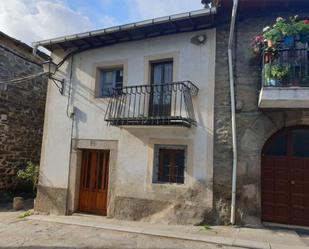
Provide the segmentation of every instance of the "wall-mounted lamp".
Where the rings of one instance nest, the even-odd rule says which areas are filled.
[[[206,40],[206,36],[204,35],[199,35],[197,38],[200,43],[204,43]]]
[[[206,43],[207,39],[206,35],[204,34],[199,34],[201,35],[197,35],[191,38],[191,43],[195,44],[196,45],[202,45]]]
[[[61,80],[54,77],[53,75],[56,73],[57,69],[57,64],[55,64],[52,60],[48,60],[48,61],[42,63],[43,67],[43,71],[48,74],[49,79],[53,80],[54,83],[58,89],[61,95],[63,95],[64,87],[64,79]]]

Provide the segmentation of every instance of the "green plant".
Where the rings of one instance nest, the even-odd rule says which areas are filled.
[[[309,35],[309,20],[298,20],[297,16],[286,19],[285,19],[281,17],[278,17],[275,24],[271,27],[268,27],[264,28],[263,33],[264,37],[268,40],[273,42],[275,44],[286,37],[292,36],[294,37],[298,35]]]
[[[305,20],[303,21],[295,22],[294,28],[296,29],[299,34],[304,35],[309,35],[309,20]]]
[[[283,39],[283,36],[280,29],[279,28],[274,26],[273,28],[269,28],[267,27],[264,32],[264,37],[268,40],[273,42],[276,43]]]
[[[273,79],[283,80],[288,78],[290,74],[291,71],[290,66],[282,65],[272,65],[270,73],[271,77],[275,78]]]
[[[205,225],[201,225],[205,228],[203,229],[210,230],[212,229],[210,225],[206,224],[203,224]]]
[[[298,35],[299,31],[296,27],[298,24],[298,22],[294,19],[296,18],[290,18],[289,20],[285,20],[285,19],[278,17],[280,18],[277,18],[276,24],[273,26],[281,32],[282,36],[285,37],[290,36],[294,36]]]
[[[20,218],[25,218],[32,215],[32,210],[27,210],[27,211],[23,213],[18,216]]]
[[[263,70],[263,74],[265,78],[265,80],[269,80],[271,77],[271,64],[269,63],[265,64],[264,65]]]
[[[39,171],[39,165],[34,164],[31,162],[27,162],[27,164],[26,168],[17,172],[17,177],[21,179],[25,180],[31,183],[33,187],[33,190],[34,192],[38,183]]]

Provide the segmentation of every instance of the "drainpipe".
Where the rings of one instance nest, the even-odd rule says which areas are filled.
[[[236,202],[236,198],[237,176],[237,147],[236,130],[235,107],[235,101],[234,80],[233,59],[232,50],[234,38],[234,34],[236,19],[238,3],[238,0],[234,0],[233,3],[233,7],[231,19],[230,32],[228,46],[228,55],[229,75],[230,87],[231,109],[232,134],[233,157],[233,162],[232,185],[232,192],[231,209],[231,213],[230,222],[233,226],[235,224]]]
[[[38,46],[34,46],[33,49],[33,53],[36,57],[37,54]]]

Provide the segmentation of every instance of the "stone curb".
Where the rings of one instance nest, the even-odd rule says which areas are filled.
[[[215,236],[201,235],[179,232],[175,232],[161,231],[156,229],[132,227],[126,226],[121,226],[109,224],[97,223],[85,221],[72,221],[64,220],[63,217],[55,216],[44,216],[34,215],[26,218],[27,220],[31,220],[47,222],[51,222],[69,225],[74,225],[81,226],[90,227],[108,230],[113,231],[130,233],[161,237],[184,240],[214,244],[220,246],[225,246],[242,248],[253,249],[259,249],[290,248],[285,245],[254,241],[242,240],[232,238]],[[300,246],[294,247],[293,245],[293,249],[309,249],[306,247]]]

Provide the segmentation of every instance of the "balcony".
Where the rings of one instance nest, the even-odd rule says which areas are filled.
[[[307,43],[296,42],[292,47],[286,47],[283,43],[278,46],[275,53],[264,52],[263,59],[264,63],[262,73],[262,88],[259,97],[259,107],[262,108],[309,108],[309,47]]]
[[[109,101],[105,119],[110,125],[117,126],[177,126],[190,127],[196,124],[192,99],[192,96],[197,96],[199,90],[191,81],[183,81],[166,84],[154,85],[143,85],[131,86],[114,89],[112,96]]]

